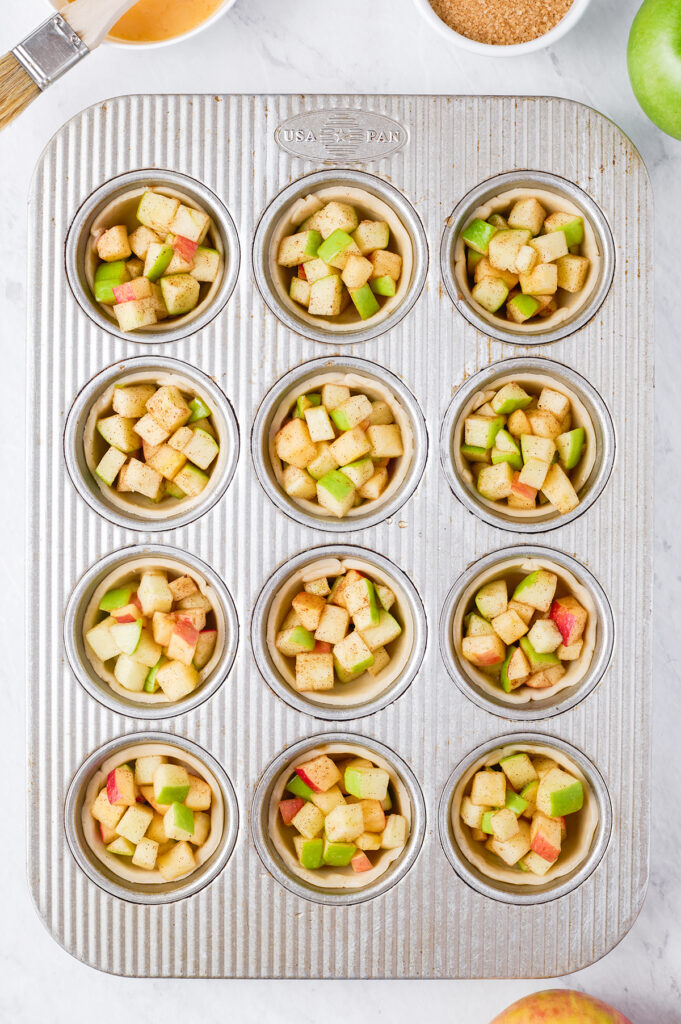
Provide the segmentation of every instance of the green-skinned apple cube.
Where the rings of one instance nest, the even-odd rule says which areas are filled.
[[[376,250],[370,254],[369,258],[373,266],[372,281],[377,280],[382,277],[387,276],[391,277],[395,282],[399,281],[402,271],[402,258],[399,254],[386,250]]]
[[[491,464],[491,450],[482,447],[466,444],[462,444],[460,450],[462,457],[469,462]]]
[[[511,692],[525,682],[530,674],[530,668],[529,663],[522,649],[518,647],[510,647],[507,653],[507,657],[502,666],[500,682],[505,692]]]
[[[97,421],[97,431],[109,445],[126,454],[130,454],[140,448],[140,439],[134,428],[135,423],[133,419],[114,414]]]
[[[379,498],[387,486],[389,479],[388,470],[384,467],[376,470],[372,477],[364,484],[359,489],[359,496],[364,499],[369,500],[375,500]]]
[[[515,816],[520,817],[527,810],[529,806],[528,802],[521,796],[511,790],[507,790],[505,803],[506,809],[510,810]]]
[[[559,817],[577,812],[582,808],[584,801],[584,793],[581,781],[558,767],[551,769],[541,778],[537,792],[536,806],[538,811],[552,818]]]
[[[500,449],[495,446],[491,451],[491,459],[493,466],[502,463],[506,463],[514,470],[521,470],[523,463],[520,452],[514,452]]]
[[[516,323],[523,323],[535,315],[542,305],[537,298],[531,295],[525,294],[517,294],[506,303],[506,310],[508,319]]]
[[[492,620],[491,624],[494,630],[506,645],[513,645],[519,638],[527,633],[528,629],[527,625],[519,615],[513,610],[506,609],[501,615],[497,616]]]
[[[132,857],[135,851],[135,845],[127,839],[119,836],[106,846],[107,852],[121,856]]]
[[[386,824],[381,839],[381,847],[384,849],[401,849],[406,843],[409,832],[409,827],[406,819],[403,815],[397,814],[389,814],[386,819]]]
[[[308,409],[319,407],[321,404],[321,396],[317,393],[308,393],[310,394],[299,395],[296,400],[295,409],[293,413],[293,418],[302,419],[306,419],[305,415]]]
[[[289,295],[292,300],[302,305],[306,308],[309,306],[311,287],[310,283],[306,280],[294,276],[291,280],[289,288]]]
[[[570,293],[578,293],[584,286],[591,266],[590,259],[579,255],[567,254],[556,261],[558,280],[558,287]]]
[[[505,282],[499,278],[485,277],[473,286],[471,293],[473,300],[489,312],[493,313],[500,309],[508,298],[509,293],[509,289]]]
[[[532,403],[532,396],[527,393],[522,387],[514,382],[509,382],[501,387],[495,394],[490,403],[496,415],[508,415],[518,409],[525,409]]]
[[[331,261],[336,261],[341,254],[347,253],[349,259],[350,255],[361,255],[358,248],[349,234],[341,229],[336,229],[329,235],[325,239],[319,246],[316,255],[328,265],[333,265]],[[348,260],[344,260],[344,265]],[[342,270],[343,266],[338,268]]]
[[[335,645],[340,643],[346,636],[350,618],[348,610],[333,604],[328,604],[322,613],[320,622],[314,635],[315,640]]]
[[[370,480],[374,473],[374,464],[370,456],[365,457],[345,466],[341,467],[341,471],[354,485],[358,489]]]
[[[554,233],[545,234],[531,240],[529,244],[531,248],[535,251],[541,264],[548,264],[558,259],[563,256],[567,255],[568,251],[565,235],[561,232],[552,232]]]
[[[152,242],[149,246],[146,254],[144,268],[143,272],[145,277],[154,282],[158,281],[167,270],[173,258],[173,248],[169,243],[161,242]]]
[[[284,462],[296,466],[301,469],[305,469],[316,457],[318,452],[317,445],[312,441],[307,424],[303,419],[291,419],[276,434],[274,444],[277,456]]]
[[[492,836],[486,843],[487,848],[509,866],[513,866],[530,851],[530,824],[521,819],[518,823],[518,832],[509,839],[504,842]]]
[[[293,267],[310,260],[317,258],[322,239],[321,235],[318,231],[308,230],[283,238],[280,244],[277,261],[280,266]]]
[[[111,487],[114,483],[116,478],[126,461],[127,457],[124,453],[114,447],[110,447],[98,464],[95,471],[97,476],[105,483]]]
[[[390,779],[388,772],[384,769],[373,766],[365,766],[361,764],[351,764],[345,769],[344,781],[345,788],[349,794],[361,800],[384,800],[387,792]]]
[[[205,488],[209,481],[208,475],[194,465],[185,465],[176,476],[173,482],[177,485],[186,496],[198,496]]]
[[[113,289],[131,279],[129,268],[124,260],[100,264],[95,271],[94,282],[94,296],[97,301],[112,306],[116,301]]]
[[[319,480],[330,471],[338,468],[338,463],[328,443],[322,442],[316,444],[316,455],[308,465],[307,470],[314,480]]]
[[[464,444],[485,450],[493,447],[497,434],[504,426],[504,419],[500,416],[490,417],[478,414],[466,416],[464,423]]]
[[[299,654],[312,652],[316,643],[313,634],[301,625],[297,625],[290,628],[284,629],[277,634],[275,645],[280,652],[288,657],[295,657]]]
[[[489,636],[493,635],[495,631],[489,621],[473,612],[470,612],[464,618],[465,636]]]
[[[584,239],[584,222],[582,217],[573,214],[561,212],[554,212],[547,217],[544,223],[544,231],[547,233],[558,231],[562,231],[565,236],[568,248],[581,245]]]
[[[192,438],[185,444],[182,454],[195,465],[204,470],[208,468],[215,459],[219,453],[219,446],[213,437],[205,431],[197,427],[193,429]]]
[[[520,448],[512,435],[505,429],[501,429],[496,435],[494,448],[499,452],[510,454],[516,454],[520,457]]]
[[[135,660],[129,655],[125,653],[121,653],[118,657],[114,669],[114,677],[124,689],[134,692],[143,692],[144,686],[148,670],[146,666]]]
[[[497,232],[497,228],[485,221],[479,218],[475,218],[464,230],[461,235],[462,239],[466,245],[475,252],[484,255],[488,254],[490,242]]]
[[[354,240],[363,256],[364,256],[376,250],[388,248],[390,238],[390,231],[389,226],[385,221],[362,220],[352,234]]]
[[[397,458],[401,457],[404,453],[404,447],[401,430],[398,424],[376,425],[370,424],[367,429],[366,435],[370,444],[371,457],[375,460]]]
[[[199,302],[200,286],[198,281],[189,274],[176,274],[171,276],[161,278],[160,284],[164,302],[170,315],[183,315],[193,310]]]
[[[370,281],[371,290],[377,295],[384,297],[393,297],[396,293],[397,289],[395,280],[388,275],[383,275]]]
[[[518,817],[509,809],[505,807],[491,814],[490,823],[492,834],[497,839],[504,842],[510,839],[519,832],[519,824]]]
[[[402,633],[402,628],[397,620],[387,611],[381,608],[379,610],[379,620],[377,624],[369,627],[362,630],[362,637],[368,648],[373,651],[380,647],[384,647],[393,642]]]
[[[129,244],[127,230],[125,225],[114,225],[99,236],[96,243],[97,252],[100,258],[107,263],[125,260],[133,254]]]
[[[199,282],[212,283],[216,281],[220,273],[222,261],[220,254],[217,250],[210,248],[198,246],[194,259],[194,264],[190,272]]]
[[[131,622],[116,622],[110,626],[110,631],[112,636],[120,651],[130,655],[134,652],[139,643],[143,628],[143,624],[141,618]]]
[[[314,478],[305,470],[299,468],[292,465],[288,465],[283,472],[282,483],[285,492],[291,497],[304,500],[314,500],[316,496],[316,483]]]
[[[579,498],[569,478],[558,463],[554,463],[550,468],[541,489],[543,494],[554,507],[562,514],[567,514],[579,505]]]
[[[374,585],[367,577],[363,576],[353,581],[345,588],[345,603],[348,611],[353,616],[357,613],[366,609],[370,611],[372,620],[371,625],[377,625],[379,621],[379,611],[377,595]]]
[[[374,293],[368,283],[362,286],[350,291],[350,296],[354,305],[362,320],[368,319],[379,311],[380,307]]]
[[[514,599],[545,613],[549,611],[553,600],[558,580],[556,575],[546,570],[540,569],[532,572],[525,576],[516,587],[512,595]]]
[[[338,518],[342,518],[354,506],[355,488],[351,481],[341,472],[337,470],[332,470],[318,480],[316,486],[318,502],[325,510]]]
[[[358,677],[374,663],[374,657],[364,639],[356,630],[345,636],[343,640],[333,646],[333,657],[335,672],[341,682],[348,682]]]
[[[328,412],[324,406],[318,405],[306,409],[304,413],[304,417],[307,424],[311,439],[315,443],[335,440],[335,433]]]
[[[555,443],[561,466],[565,471],[569,471],[575,468],[581,459],[586,439],[585,431],[583,427],[579,427],[561,434],[555,439]]]
[[[528,637],[524,636],[519,640],[520,646],[528,661],[532,672],[538,672],[546,669],[552,666],[559,666],[560,662],[556,655],[552,652],[541,653],[536,651],[532,645]]]
[[[527,229],[533,236],[538,235],[541,230],[547,215],[546,211],[539,201],[533,197],[527,197],[518,200],[513,206],[507,218],[509,227],[517,229]]]
[[[508,222],[505,217],[498,213],[492,213],[487,219],[487,223],[495,227],[500,230],[508,228]]]
[[[475,604],[481,616],[489,621],[504,613],[507,609],[508,599],[506,579],[498,579],[485,584],[475,594]]]
[[[193,835],[194,829],[194,813],[181,802],[172,802],[170,806],[163,816],[165,834],[168,840],[174,840],[180,842],[185,841],[189,841]]]
[[[314,282],[311,286],[308,310],[312,315],[325,316],[335,316],[341,313],[343,305],[343,285],[339,276],[333,274]]]
[[[356,852],[356,846],[352,843],[331,842],[325,838],[323,850],[323,863],[329,866],[340,867],[344,867],[348,866]]]
[[[147,410],[152,417],[169,435],[187,423],[192,415],[192,411],[178,388],[171,385],[163,385],[156,390],[154,394],[147,402]]]
[[[364,830],[364,817],[361,804],[348,804],[344,802],[331,810],[327,815],[324,821],[324,831],[328,842],[353,842]]]
[[[324,863],[323,856],[324,841],[320,838],[307,839],[302,836],[295,836],[293,839],[294,847],[301,866],[309,870],[316,870],[322,867]]]
[[[126,607],[130,602],[135,589],[134,585],[126,585],[106,592],[100,601],[98,607],[102,611],[111,612]]]
[[[164,490],[165,496],[177,499],[182,499],[187,495],[179,488],[175,482],[166,480]]]
[[[384,584],[375,584],[376,593],[381,606],[385,611],[389,611],[394,604],[396,599],[394,592],[391,588]]]
[[[157,804],[170,806],[173,802],[182,803],[188,795],[190,786],[188,772],[183,766],[170,763],[163,763],[156,768],[153,778],[154,799]]]
[[[338,429],[342,431],[349,431],[371,417],[372,407],[370,400],[363,394],[355,394],[344,400],[331,411],[331,418]]]

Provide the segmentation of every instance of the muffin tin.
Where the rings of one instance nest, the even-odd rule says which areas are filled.
[[[83,112],[57,133],[38,164],[30,199],[29,338],[29,561],[28,600],[29,877],[36,905],[52,935],[74,956],[103,970],[131,977],[534,977],[566,974],[598,959],[626,933],[641,907],[648,869],[650,781],[652,445],[651,200],[647,175],[633,146],[612,123],[588,108],[558,99],[349,96],[132,96],[108,101]],[[522,523],[493,516],[455,483],[448,454],[459,408],[480,377],[505,373],[512,360],[551,362],[591,402],[601,457],[578,515],[532,523],[532,541],[594,583],[605,630],[597,679],[555,704],[511,716],[524,738],[564,748],[588,776],[601,808],[597,838],[585,867],[549,893],[507,894],[487,890],[459,863],[445,813],[461,772],[489,749],[508,741],[509,715],[450,680],[451,663],[437,636],[460,580],[476,574],[485,559],[527,541]],[[96,574],[131,544],[147,548],[153,543],[207,566],[232,594],[241,630],[232,670],[190,707],[165,710],[162,724],[81,684],[65,656],[61,625],[70,598],[87,569]],[[600,233],[607,272],[589,317],[559,335],[507,338],[472,324],[438,254],[449,254],[459,220],[499,174],[510,185],[554,177],[585,204]],[[323,546],[356,550],[405,581],[417,628],[411,666],[376,705],[334,717],[279,688],[262,656],[262,620],[271,586]],[[178,178],[226,224],[227,275],[233,283],[207,317],[170,336],[123,336],[75,298],[74,259],[85,213],[139,172],[145,182]],[[96,390],[133,363],[164,366],[176,360],[211,390],[230,430],[231,460],[205,507],[165,522],[115,514],[89,485],[78,458],[78,433]],[[370,183],[412,229],[415,257],[408,294],[387,320],[341,337],[313,331],[276,305],[265,272],[266,236],[285,198],[309,190],[310,180]],[[218,777],[230,807],[228,836],[211,871],[161,895],[116,886],[86,857],[75,811],[93,771],[114,751],[133,743],[147,725],[149,736],[191,750]],[[299,751],[328,742],[358,743],[386,758],[407,785],[413,817],[410,844],[376,889],[356,890],[360,903],[297,888],[274,858],[263,824],[263,804],[276,776]],[[357,366],[393,390],[415,426],[414,456],[403,491],[368,515],[337,521],[304,514],[279,491],[263,445],[270,419],[285,391],[322,366]],[[94,144],[115,135],[118,146]]]

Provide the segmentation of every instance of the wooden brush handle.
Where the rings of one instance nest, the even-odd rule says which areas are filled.
[[[80,37],[90,51],[99,45],[119,18],[135,4],[138,0],[76,0],[66,4],[60,11],[61,15]]]

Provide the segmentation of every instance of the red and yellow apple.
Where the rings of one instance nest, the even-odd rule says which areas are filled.
[[[614,1008],[595,998],[582,993],[566,990],[546,990],[525,997],[513,1004],[496,1017],[489,1024],[633,1024],[630,1020]]]

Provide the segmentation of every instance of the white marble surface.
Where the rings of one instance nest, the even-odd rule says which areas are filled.
[[[678,210],[681,203],[681,144],[660,134],[641,114],[630,91],[625,64],[626,35],[639,0],[595,0],[579,26],[555,48],[521,60],[481,60],[456,50],[430,31],[409,0],[294,0],[241,0],[206,36],[149,55],[108,47],[83,63],[0,137],[0,237],[4,238],[0,293],[4,391],[15,425],[23,422],[25,297],[25,205],[32,168],[54,130],[83,106],[111,95],[129,92],[379,92],[543,94],[571,97],[600,109],[620,125],[640,148],[653,178],[657,205],[657,424],[656,705],[654,725],[655,777],[663,795],[655,799],[651,889],[640,917],[622,944],[597,964],[565,981],[618,1004],[636,1023],[681,1021],[681,866],[677,786],[663,782],[672,762],[679,772],[677,731],[681,722],[681,665],[676,647],[680,544],[672,497],[679,497],[681,444],[675,395],[681,364],[675,303],[681,301],[678,261]],[[46,1019],[52,1024],[80,1024],[104,1013],[107,1019],[170,1020],[235,1019],[244,1023],[266,1020],[406,1020],[427,1010],[434,1020],[484,1024],[507,1003],[548,983],[536,982],[171,982],[122,980],[101,975],[73,961],[49,938],[35,914],[27,891],[24,862],[24,793],[18,767],[25,762],[23,679],[23,444],[20,434],[2,433],[2,460],[5,467],[0,532],[11,541],[0,548],[3,579],[0,635],[5,664],[0,695],[0,714],[6,730],[0,752],[4,822],[13,822],[5,836],[0,893],[0,1020],[20,1024]],[[2,0],[0,52],[4,52],[48,13],[47,0]],[[671,812],[663,803],[674,793]]]

